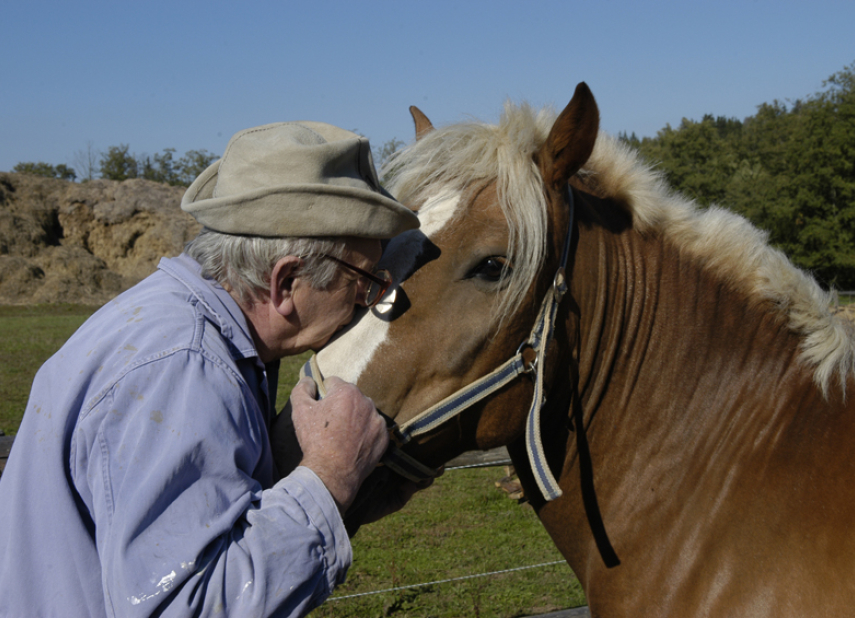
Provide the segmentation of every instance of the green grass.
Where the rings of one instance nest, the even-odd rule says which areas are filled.
[[[501,467],[448,471],[428,489],[416,495],[402,511],[361,529],[353,540],[354,560],[346,583],[339,587],[329,601],[311,615],[323,617],[397,616],[411,618],[475,616],[505,617],[528,616],[584,605],[585,600],[579,584],[566,563],[448,582],[365,596],[338,599],[349,595],[458,578],[563,560],[531,508],[510,499],[493,485],[504,474]]]
[[[343,599],[339,598],[349,595],[483,574],[562,560],[531,509],[506,497],[494,484],[504,474],[501,468],[450,470],[429,489],[418,494],[404,510],[360,530],[353,542],[355,559],[346,582],[313,616],[328,617],[393,616],[403,618],[457,616],[496,617],[529,616],[584,604],[584,596],[571,570],[564,563],[536,568]],[[96,308],[66,305],[47,305],[31,307],[0,307],[0,429],[12,436],[18,429],[35,372],[93,312]],[[282,359],[277,408],[283,406],[308,354]]]
[[[307,352],[296,356],[281,358],[276,403],[276,410],[280,411],[289,398],[292,389],[299,377],[299,372],[301,368],[311,356],[312,352]]]
[[[40,305],[31,307],[15,306],[0,306],[0,429],[8,435],[14,435],[19,427],[27,402],[32,381],[39,367],[64,344],[67,339],[97,308],[77,305]]]

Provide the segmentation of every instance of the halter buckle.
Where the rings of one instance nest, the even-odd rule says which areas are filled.
[[[523,362],[523,368],[522,373],[526,374],[531,373],[536,369],[538,357],[537,351],[525,340],[518,348],[517,353],[521,358]]]

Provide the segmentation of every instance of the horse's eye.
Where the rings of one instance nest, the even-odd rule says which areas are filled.
[[[512,270],[511,266],[503,256],[492,256],[484,260],[475,267],[471,273],[471,276],[488,281],[497,282],[503,278],[509,276]]]

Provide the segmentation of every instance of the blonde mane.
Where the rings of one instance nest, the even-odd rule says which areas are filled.
[[[593,183],[601,197],[612,198],[631,211],[634,229],[644,234],[657,233],[703,263],[716,275],[730,281],[758,306],[766,304],[786,317],[790,330],[802,338],[800,361],[813,368],[815,382],[826,394],[835,377],[842,389],[855,370],[855,338],[851,324],[830,312],[831,297],[809,275],[794,266],[782,252],[769,246],[766,235],[741,216],[716,206],[704,209],[672,191],[661,175],[644,162],[633,149],[605,133],[600,133],[592,155],[579,176],[586,184]],[[512,232],[508,259],[515,267],[508,289],[497,310],[500,323],[520,303],[542,265],[546,243],[547,211],[541,180],[531,155],[544,143],[557,115],[551,108],[535,110],[526,103],[518,105],[508,102],[497,126],[470,121],[433,130],[391,158],[382,171],[392,178],[389,189],[403,203],[417,204],[442,191],[461,191],[474,183],[496,179],[499,202]]]

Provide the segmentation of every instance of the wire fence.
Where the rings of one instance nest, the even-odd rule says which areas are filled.
[[[549,562],[506,569],[445,579],[384,589],[380,590],[357,593],[347,595],[330,597],[327,602],[337,601],[373,595],[442,584],[504,574],[526,570],[546,567],[561,564],[565,564],[565,560],[558,560]]]
[[[842,305],[847,305],[855,303],[855,291],[842,291],[834,290],[832,293],[833,297],[832,304],[838,307]]]
[[[429,581],[347,594],[334,595],[329,598],[326,603],[332,603],[357,599],[387,593],[392,593],[453,583],[484,578],[497,577],[513,573],[566,565],[565,560],[552,560],[538,563],[451,577]],[[446,472],[469,470],[477,468],[508,466],[513,465],[506,449],[502,447],[488,451],[467,453],[448,462],[445,467]],[[587,607],[583,606],[530,617],[531,618],[551,618],[590,617]]]

